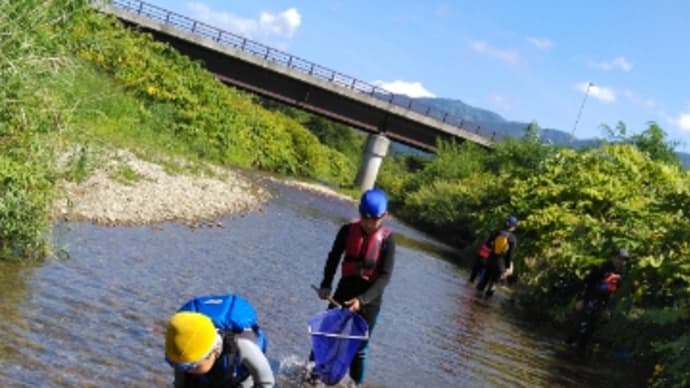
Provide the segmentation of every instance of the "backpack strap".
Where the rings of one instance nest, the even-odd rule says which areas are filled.
[[[223,330],[218,330],[222,340],[222,350],[216,363],[204,378],[203,385],[212,388],[233,388],[240,387],[240,381],[236,375],[235,366],[237,356],[237,351],[234,340],[236,334],[231,331]]]

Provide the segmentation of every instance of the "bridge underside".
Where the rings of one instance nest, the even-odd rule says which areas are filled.
[[[463,141],[464,139],[432,128],[404,117],[362,102],[340,93],[335,89],[322,88],[286,74],[263,67],[206,47],[170,35],[160,31],[148,29],[124,20],[123,21],[132,27],[152,34],[156,40],[165,42],[191,58],[203,61],[205,67],[221,81],[225,83],[343,123],[372,134],[381,134],[397,142],[419,149],[435,153],[436,139]]]

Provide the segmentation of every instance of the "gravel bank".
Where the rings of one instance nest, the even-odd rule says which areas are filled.
[[[221,216],[231,213],[241,213],[260,208],[261,204],[270,198],[270,194],[264,189],[254,184],[246,178],[230,169],[207,166],[212,172],[212,177],[180,174],[170,175],[160,165],[145,161],[126,151],[119,150],[87,179],[81,183],[63,182],[62,197],[56,201],[53,213],[55,218],[86,220],[105,225],[136,225],[151,224],[169,221],[193,225],[204,223],[221,226],[217,221]],[[124,168],[136,172],[137,178],[132,182],[123,182],[113,179],[113,171]]]

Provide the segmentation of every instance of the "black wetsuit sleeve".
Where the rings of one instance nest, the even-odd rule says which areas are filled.
[[[381,256],[378,263],[378,273],[379,275],[369,288],[364,293],[359,296],[360,302],[365,305],[381,297],[385,288],[388,284],[391,278],[395,262],[395,241],[392,234],[382,241],[382,245]]]
[[[598,267],[591,270],[585,278],[583,284],[583,288],[578,296],[578,299],[583,299],[588,300],[595,297],[596,292],[596,288],[598,284],[601,280],[605,271],[605,267]]]
[[[337,234],[327,258],[324,268],[323,277],[320,286],[322,288],[331,289],[333,280],[342,255],[345,249],[350,226],[352,224],[347,224],[342,226]]]

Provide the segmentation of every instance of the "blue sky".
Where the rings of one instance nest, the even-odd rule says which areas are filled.
[[[536,1],[406,1],[323,0],[319,1],[221,0],[184,1],[150,0],[148,2],[255,40],[364,81],[382,86],[389,90],[414,96],[431,96],[457,99],[474,106],[494,111],[509,120],[529,122],[535,120],[543,127],[572,132],[579,138],[602,137],[601,124],[614,125],[623,120],[631,134],[643,130],[649,121],[656,121],[669,135],[670,139],[684,143],[678,150],[690,151],[690,1],[680,0]],[[584,100],[584,106],[576,128],[575,123]]]

